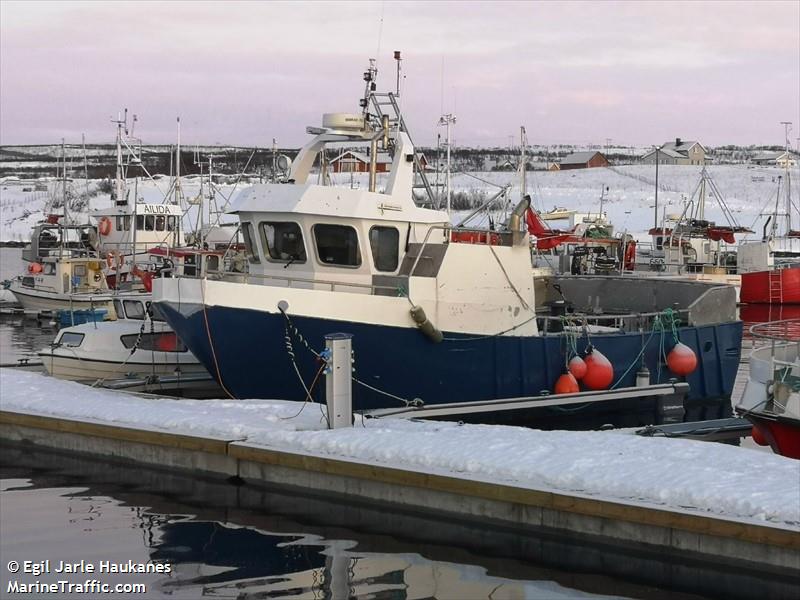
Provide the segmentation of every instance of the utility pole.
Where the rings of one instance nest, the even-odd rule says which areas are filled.
[[[657,228],[658,226],[658,196],[659,186],[658,182],[659,166],[659,153],[663,146],[656,146],[655,149],[655,161],[656,165],[655,176],[655,195],[654,218],[654,227]]]
[[[446,175],[445,182],[447,189],[447,212],[449,217],[451,210],[451,201],[452,197],[451,190],[451,125],[456,124],[456,118],[454,114],[449,113],[448,114],[442,115],[438,124],[446,127],[446,142],[445,142],[447,150],[446,159]]]
[[[525,127],[521,125],[520,130],[520,139],[521,161],[521,199],[525,197],[527,191],[526,170],[527,166],[526,161],[527,161],[526,152],[527,139]]]

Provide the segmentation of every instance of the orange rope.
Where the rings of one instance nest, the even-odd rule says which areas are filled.
[[[203,314],[208,341],[210,346],[218,380],[224,392],[232,399],[237,399],[226,387],[223,381],[217,359],[212,337],[206,311],[206,306],[204,298],[204,281],[201,281],[201,299],[203,311]]]

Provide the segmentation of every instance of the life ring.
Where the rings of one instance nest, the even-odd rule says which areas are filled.
[[[94,281],[96,282],[100,282],[102,278],[102,276],[100,272],[95,272],[94,275]]]
[[[103,236],[107,236],[111,232],[112,228],[112,222],[110,218],[106,217],[102,217],[98,223],[98,230],[99,234]]]
[[[635,270],[636,248],[636,240],[630,240],[626,245],[625,249],[623,262],[623,266],[625,270],[631,271]]]
[[[43,271],[43,267],[40,263],[36,263],[34,262],[28,266],[28,271],[31,273],[37,274],[42,272]]]

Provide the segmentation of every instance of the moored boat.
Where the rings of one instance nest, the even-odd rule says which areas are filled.
[[[60,330],[52,344],[37,353],[49,375],[59,378],[94,384],[99,381],[138,378],[147,378],[149,385],[143,386],[146,391],[212,396],[219,394],[219,388],[211,379],[196,376],[209,376],[206,370],[169,326],[151,306],[149,293],[125,293],[116,295],[113,301],[117,317],[115,321],[82,324]]]
[[[323,365],[318,356],[325,333],[352,333],[356,376],[355,407],[361,411],[421,401],[427,404],[538,396],[553,388],[571,354],[605,354],[610,361],[604,389],[634,386],[639,372],[653,384],[684,376],[691,387],[687,401],[677,403],[687,419],[715,418],[730,415],[730,397],[740,355],[741,323],[735,316],[735,291],[730,287],[682,281],[658,281],[619,277],[552,276],[545,296],[534,292],[529,235],[523,225],[528,203],[524,198],[510,214],[505,228],[494,231],[453,228],[447,212],[417,207],[412,196],[416,150],[399,114],[384,114],[382,107],[397,105],[393,94],[375,94],[370,73],[362,114],[324,115],[322,127],[308,128],[315,137],[301,150],[285,183],[256,185],[240,192],[232,211],[239,217],[249,262],[249,273],[232,277],[154,279],[154,300],[169,323],[232,397],[301,400],[317,396]],[[393,157],[384,192],[378,192],[373,172],[368,190],[311,184],[308,178],[317,155],[330,143],[368,145],[375,156],[379,145]],[[613,401],[568,412],[541,409],[537,423],[575,423],[577,413],[590,416],[591,426],[604,423],[637,425],[655,421],[657,409],[646,402]],[[680,340],[695,357],[695,366],[687,372],[672,371],[667,357]],[[564,314],[546,314],[558,299],[566,301]]]
[[[750,355],[749,376],[742,399],[736,407],[736,411],[753,423],[753,438],[758,444],[771,447],[774,452],[791,458],[800,459],[800,319],[790,319],[754,325],[750,331],[753,338],[766,344],[753,350]]]

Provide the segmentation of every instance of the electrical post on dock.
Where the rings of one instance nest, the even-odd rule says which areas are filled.
[[[352,400],[352,377],[353,367],[352,344],[352,335],[345,333],[333,333],[325,335],[325,350],[324,355],[327,361],[327,365],[325,369],[326,379],[326,400],[328,415],[328,429],[351,427],[353,423]]]

